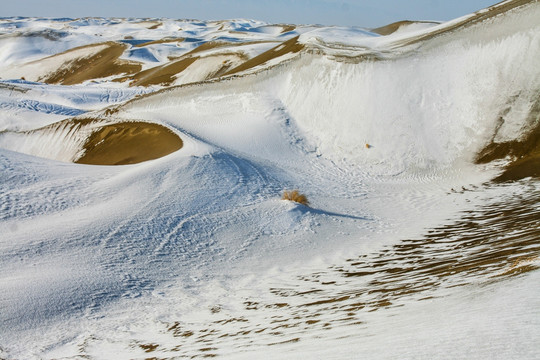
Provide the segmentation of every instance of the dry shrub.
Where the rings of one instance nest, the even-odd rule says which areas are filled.
[[[300,194],[298,190],[293,190],[291,191],[284,191],[282,198],[282,200],[287,200],[296,202],[304,205],[307,206],[309,205],[309,202],[307,198],[304,194]]]

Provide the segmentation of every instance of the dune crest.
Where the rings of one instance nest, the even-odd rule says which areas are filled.
[[[88,80],[93,80],[121,74],[132,74],[141,71],[141,64],[133,61],[119,59],[127,48],[127,45],[111,41],[103,43],[98,43],[77,47],[64,52],[50,56],[14,67],[2,75],[11,78],[20,78],[31,81],[37,81],[52,84],[70,85],[81,84]]]
[[[107,42],[104,49],[95,53],[88,57],[84,57],[76,58],[63,64],[58,70],[41,78],[40,81],[47,83],[69,85],[80,84],[88,80],[103,78],[114,75],[129,73],[127,74],[139,72],[142,66],[134,62],[119,59],[123,54],[126,48],[126,45],[114,42]],[[69,50],[67,53],[76,51],[77,49]],[[94,47],[97,45],[89,45],[89,47]]]
[[[155,123],[136,121],[125,121],[113,123],[107,120],[87,119],[69,119],[37,129],[23,132],[7,131],[0,134],[0,147],[30,155],[66,162],[94,165],[117,165],[134,164],[162,157],[182,148],[183,143],[180,137],[166,127]]]

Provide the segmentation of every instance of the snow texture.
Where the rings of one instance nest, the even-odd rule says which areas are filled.
[[[396,297],[385,303],[382,284],[336,271],[353,258],[397,276],[404,257],[385,262],[386,250],[408,239],[420,239],[432,229],[451,223],[497,200],[538,195],[538,180],[530,179],[505,186],[485,185],[501,170],[495,165],[474,165],[474,156],[496,135],[497,142],[518,139],[530,126],[531,112],[540,91],[540,4],[532,1],[470,26],[451,27],[473,16],[433,26],[416,26],[385,37],[360,28],[287,27],[248,20],[205,22],[162,19],[70,19],[0,18],[0,223],[0,359],[129,359],[198,357],[216,355],[234,359],[272,358],[469,359],[540,358],[540,324],[538,239],[518,251],[529,252],[525,260],[512,255],[487,273],[457,273],[442,281],[436,276],[439,263],[426,277],[435,280],[418,292],[392,290]],[[147,68],[165,64],[169,57],[179,57],[208,41],[227,40],[229,48],[213,48],[176,77],[171,87],[133,87],[104,78],[71,87],[31,82],[34,69],[30,63],[84,44],[122,41],[129,45],[122,58],[139,61]],[[100,166],[72,164],[90,134],[38,129],[75,116],[103,118],[109,121],[145,121],[164,125],[182,138],[183,148],[162,158],[134,165]],[[206,81],[209,73],[227,60],[226,51],[252,58],[296,36],[310,51],[284,55],[243,74]],[[311,207],[280,200],[283,190],[298,189],[308,197]],[[424,248],[451,259],[466,257],[466,250],[426,244]],[[514,277],[495,277],[515,266],[534,269]],[[136,47],[146,42],[173,38],[184,40]],[[53,70],[63,58],[42,62]],[[415,287],[412,276],[402,289]],[[442,29],[452,29],[440,35],[428,36]],[[424,255],[412,252],[411,260]]]

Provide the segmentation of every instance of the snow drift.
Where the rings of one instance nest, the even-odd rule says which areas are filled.
[[[206,22],[159,19],[0,19],[0,290],[0,358],[74,358],[162,358],[220,356],[229,358],[282,357],[446,358],[532,358],[540,356],[538,313],[539,194],[538,169],[540,70],[540,6],[537,1],[514,0],[444,23],[405,23],[381,29],[275,25],[243,20]],[[311,208],[279,199],[286,189],[299,189],[309,200]],[[86,58],[101,64],[97,69],[79,69]],[[77,162],[123,166],[88,166]]]

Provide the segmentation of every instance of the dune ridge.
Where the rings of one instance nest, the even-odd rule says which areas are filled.
[[[89,118],[76,118],[62,121],[33,130],[21,132],[15,132],[5,131],[0,134],[0,143],[3,147],[37,156],[61,161],[92,165],[119,165],[134,164],[159,158],[181,149],[183,145],[182,139],[167,127],[154,123],[138,121],[117,121]]]
[[[281,27],[250,20],[204,21],[117,19],[0,19],[1,28],[27,33],[51,25],[69,32],[65,45],[40,38],[0,38],[0,274],[0,359],[110,358],[115,355],[129,359],[221,357],[235,359],[298,357],[391,359],[396,358],[540,358],[539,336],[540,302],[539,214],[540,94],[540,2],[515,0],[493,7],[495,16],[484,16],[492,8],[438,25],[416,26],[411,23],[384,37],[366,29],[300,25],[283,34]],[[48,64],[47,75],[108,48],[106,41],[119,42],[124,50],[118,61],[140,60],[141,70],[86,80],[80,85],[50,85],[6,76],[13,61],[39,58],[82,42],[102,45],[65,53],[38,64]],[[280,199],[286,189],[297,189],[309,199],[310,207]]]

